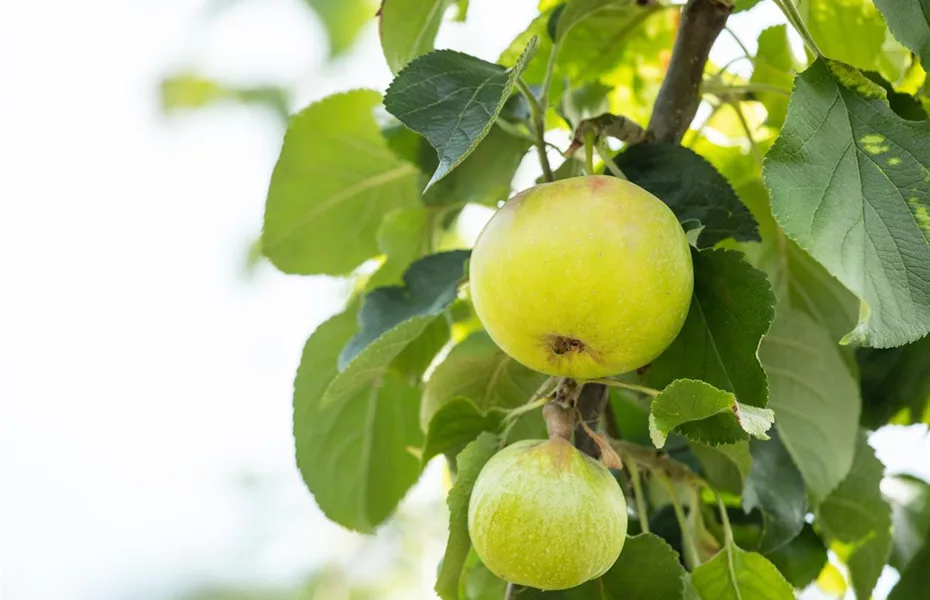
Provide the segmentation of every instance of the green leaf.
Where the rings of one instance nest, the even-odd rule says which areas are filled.
[[[552,103],[556,102],[562,92],[562,82],[567,79],[574,86],[590,81],[608,78],[612,84],[619,84],[614,79],[619,76],[625,77],[628,69],[639,73],[641,67],[648,69],[661,66],[660,52],[673,43],[675,27],[670,14],[655,3],[644,6],[628,0],[575,0],[567,5],[557,24],[557,35],[560,41],[553,77],[553,93],[549,96]],[[524,78],[530,85],[538,85],[543,82],[553,46],[547,28],[556,7],[546,10],[521,33],[501,55],[499,62],[505,65],[514,65],[528,40],[537,35],[540,41],[537,58],[524,74]],[[638,116],[622,111],[611,111],[634,117]]]
[[[829,331],[831,339],[838,341],[857,323],[859,300],[822,266],[781,231],[771,214],[768,194],[757,169],[751,175],[751,179],[739,186],[739,193],[758,220],[763,243],[758,245],[743,244],[743,248],[754,260],[757,267],[767,272],[778,301],[806,313]],[[728,167],[738,171],[742,170],[739,162],[731,161]],[[848,361],[852,363],[851,348],[845,352]]]
[[[466,160],[459,165],[454,171],[431,187],[424,195],[424,204],[438,206],[456,206],[471,203],[497,208],[499,202],[505,201],[509,197],[512,190],[511,184],[517,169],[530,146],[527,140],[508,134],[498,127],[493,127]]]
[[[728,444],[747,439],[750,435],[764,439],[768,439],[765,433],[771,426],[774,416],[772,410],[739,404],[733,394],[716,388],[702,381],[680,379],[673,382],[653,399],[650,420],[650,435],[656,448],[663,447],[669,433],[675,430],[691,440],[714,446]]]
[[[734,0],[734,6],[733,13],[736,13],[744,11],[754,7],[761,0]]]
[[[873,71],[863,73],[867,78],[882,87],[885,91],[890,108],[899,116],[907,120],[916,121],[920,121],[928,119],[928,115],[927,110],[918,98],[906,93],[896,91],[891,83],[884,78],[881,74]]]
[[[449,5],[449,0],[382,0],[379,25],[382,48],[389,67],[395,74],[412,60],[431,51],[446,9]]]
[[[888,600],[923,600],[927,595],[927,591],[930,587],[930,544],[926,544],[906,569],[901,572],[901,578],[888,596]]]
[[[721,551],[709,561],[697,567],[692,573],[692,581],[702,600],[794,600],[795,596],[791,586],[772,563],[760,554],[752,552],[747,552],[733,545],[730,552],[725,549]]]
[[[321,19],[328,35],[329,42],[330,56],[334,58],[349,49],[366,23],[374,18],[377,9],[374,0],[304,0],[307,4],[313,8]]]
[[[768,330],[773,317],[774,298],[765,275],[745,262],[739,252],[720,249],[692,251],[695,279],[693,296],[688,316],[682,330],[670,346],[647,370],[646,378],[652,387],[660,388],[679,378],[702,380],[718,388],[735,393],[740,404],[763,407],[767,404],[768,384],[757,354],[761,338]]]
[[[632,536],[628,536],[619,559],[600,580],[604,600],[676,600],[683,598],[683,585],[682,578],[685,572],[674,549],[658,535],[648,533]]]
[[[388,90],[384,101],[386,109],[411,129],[424,136],[437,151],[439,158],[438,167],[427,184],[427,189],[448,174],[471,154],[490,130],[495,120],[513,91],[518,78],[535,52],[536,42],[531,40],[514,67],[508,70],[469,55],[447,50],[435,51],[413,60],[395,77]]]
[[[600,578],[567,590],[547,592],[527,588],[517,596],[522,600],[677,600],[683,599],[683,580],[685,572],[678,558],[678,553],[659,536],[649,533],[627,537],[621,555],[611,569]]]
[[[859,368],[863,401],[863,424],[876,429],[894,416],[896,422],[907,424],[925,421],[930,400],[930,336],[905,346],[885,350],[862,348],[856,354]]]
[[[763,341],[760,354],[769,378],[770,392],[769,406],[775,411],[777,429],[781,441],[796,464],[812,497],[816,500],[824,499],[843,479],[852,465],[857,441],[860,403],[856,384],[845,364],[837,346],[823,329],[802,312],[780,307],[778,316]]]
[[[845,338],[875,347],[897,346],[918,339],[930,331],[930,173],[930,150],[924,142],[930,133],[930,122],[907,122],[893,113],[885,101],[883,90],[846,65],[818,60],[798,78],[785,126],[767,156],[764,168],[765,178],[772,195],[772,211],[786,233],[864,301],[858,327]]]
[[[328,518],[348,528],[369,533],[387,517],[420,474],[420,462],[407,448],[417,448],[422,442],[422,435],[417,425],[418,389],[404,385],[395,375],[385,374],[378,382],[367,380],[340,394],[329,393],[341,375],[337,375],[337,351],[356,330],[354,313],[350,310],[331,319],[319,327],[306,344],[295,381],[294,400],[294,429],[297,463],[306,484]]]
[[[458,600],[460,583],[465,562],[471,547],[467,522],[468,505],[474,485],[482,468],[498,450],[500,438],[490,433],[482,433],[477,439],[469,444],[457,457],[457,472],[455,482],[447,498],[450,512],[449,537],[435,587],[437,594],[444,600]]]
[[[795,58],[790,45],[785,24],[763,30],[758,39],[758,47],[750,83],[770,85],[789,91],[793,87],[794,73],[799,72],[802,67]],[[760,92],[756,95],[766,108],[768,114],[766,124],[779,129],[784,122],[788,105],[788,99],[785,95],[773,92]]]
[[[366,284],[366,291],[379,287],[402,284],[404,273],[411,264],[425,253],[430,232],[429,211],[424,207],[419,205],[396,210],[386,215],[378,229],[376,238],[379,251],[386,256],[386,260],[368,280]]]
[[[359,331],[345,347],[339,357],[339,368],[343,369],[366,347],[392,328],[414,316],[434,316],[440,314],[456,297],[458,286],[464,276],[464,265],[469,255],[469,251],[453,251],[427,256],[413,263],[404,274],[404,286],[379,287],[366,295],[359,316]]]
[[[772,439],[766,442],[754,440],[750,441],[750,450],[752,458],[752,466],[742,498],[743,507],[748,512],[754,509],[759,509],[763,516],[763,534],[759,549],[763,554],[774,550],[797,536],[804,525],[807,505],[803,478],[782,443],[776,429],[772,434]]]
[[[823,53],[829,58],[842,61],[862,69],[872,69],[877,67],[885,39],[886,27],[883,19],[870,0],[798,0],[797,5],[802,18]]]
[[[419,385],[425,372],[440,351],[449,340],[451,332],[450,325],[446,319],[436,318],[429,323],[422,333],[410,342],[390,364],[390,369],[399,375],[411,385]]]
[[[373,91],[359,90],[329,97],[306,108],[292,119],[271,179],[265,211],[262,245],[265,254],[277,268],[287,273],[304,274],[344,274],[378,253],[376,234],[384,217],[395,209],[416,204],[418,196],[416,189],[417,171],[413,165],[396,158],[382,137],[372,113],[380,102],[380,95]]]
[[[925,68],[930,68],[930,0],[874,0],[875,5],[884,17],[894,37],[919,57],[922,64]]]
[[[716,489],[738,495],[742,494],[746,479],[749,475],[752,463],[749,443],[744,441],[726,445],[710,446],[694,442],[690,445],[692,453],[700,462],[704,478]]]
[[[634,144],[614,158],[615,162],[629,180],[655,195],[668,205],[683,224],[693,226],[699,224],[703,227],[698,238],[698,247],[709,247],[724,239],[731,237],[739,241],[760,241],[757,223],[749,210],[740,200],[727,180],[705,159],[691,150],[680,145],[667,143],[656,144]]]
[[[492,574],[480,560],[472,549],[467,557],[461,578],[461,583],[458,599],[463,600],[501,600],[505,595],[507,583]]]
[[[498,347],[484,331],[473,334],[454,347],[444,361],[437,366],[424,387],[421,411],[421,423],[425,429],[440,409],[449,403],[461,398],[467,399],[481,411],[486,413],[493,408],[513,408],[526,402],[545,380],[545,376],[528,369],[511,358]]]
[[[805,524],[799,535],[780,547],[766,554],[767,558],[776,566],[792,586],[796,588],[804,588],[816,579],[827,562],[827,550],[811,525]]]
[[[289,106],[289,94],[286,89],[278,86],[234,87],[223,84],[190,71],[181,71],[165,77],[160,83],[162,109],[166,114],[184,110],[202,109],[220,102],[236,102],[245,104],[265,106],[269,108],[278,116],[287,121]]]
[[[859,435],[854,462],[846,478],[816,509],[816,516],[822,530],[832,542],[841,542],[845,547],[839,552],[849,568],[853,587],[857,598],[868,598],[881,573],[891,548],[891,510],[883,498],[880,489],[884,468],[868,444],[864,435]]]
[[[446,453],[456,454],[468,443],[486,431],[492,432],[498,429],[505,414],[504,410],[492,409],[484,413],[470,400],[463,398],[457,398],[439,408],[429,422],[422,460],[424,464],[437,454]]]
[[[886,500],[890,503],[892,511],[893,534],[890,564],[899,571],[905,570],[923,546],[930,545],[930,484],[913,476],[905,475],[896,475],[885,478],[882,486]]]

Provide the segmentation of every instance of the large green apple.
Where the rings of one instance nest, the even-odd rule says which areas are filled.
[[[689,245],[682,227],[668,206],[643,189],[627,181],[607,176],[587,176],[538,185],[513,196],[490,220],[476,242],[470,261],[470,290],[476,313],[493,340],[516,360],[533,369],[551,375],[588,379],[626,372],[645,365],[657,357],[675,338],[686,319],[693,288],[693,273]]]
[[[617,481],[602,464],[583,454],[562,438],[546,440],[528,440],[515,443],[493,456],[479,474],[469,502],[468,525],[471,540],[477,554],[490,571],[506,581],[543,590],[556,590],[574,587],[604,574],[616,561],[624,544],[627,528],[626,502]]]

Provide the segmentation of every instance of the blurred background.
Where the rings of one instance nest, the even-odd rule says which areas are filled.
[[[314,327],[341,308],[353,283],[328,277],[285,277],[254,257],[253,245],[260,230],[266,188],[289,114],[333,92],[362,87],[383,90],[392,79],[378,43],[375,0],[1,0],[0,5],[0,439],[0,596],[5,600],[292,600],[432,599],[433,576],[446,538],[444,466],[435,461],[393,519],[373,537],[358,536],[324,520],[294,466],[291,430],[291,384],[303,343]],[[466,23],[454,21],[453,7],[436,43],[493,61],[537,13],[535,0],[472,0]],[[930,455],[925,426],[881,430],[870,439],[890,471],[930,477]],[[751,53],[760,30],[785,20],[768,2],[730,20]],[[742,53],[733,39],[724,34],[711,55],[719,65]],[[530,185],[536,175],[531,159],[518,174],[516,189]],[[476,234],[487,215],[477,212],[465,232]],[[875,593],[882,599],[896,575],[888,573]]]

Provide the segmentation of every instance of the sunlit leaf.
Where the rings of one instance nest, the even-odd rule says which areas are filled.
[[[917,339],[930,332],[930,149],[925,142],[930,132],[930,122],[908,122],[893,113],[886,102],[883,90],[846,65],[818,60],[798,78],[784,129],[767,156],[764,169],[774,215],[786,233],[864,301],[858,326],[846,338],[876,347],[898,346]]]

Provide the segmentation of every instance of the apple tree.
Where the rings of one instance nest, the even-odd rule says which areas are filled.
[[[444,600],[500,598],[770,600],[789,598],[816,580],[836,579],[859,599],[868,599],[887,564],[900,575],[891,600],[924,599],[930,588],[930,485],[913,477],[887,477],[866,437],[886,424],[930,423],[930,87],[923,66],[930,65],[930,0],[574,0],[540,0],[538,15],[493,63],[450,49],[433,49],[444,19],[467,19],[468,0],[384,0],[377,15],[382,48],[395,79],[385,92],[361,89],[329,96],[292,116],[269,186],[260,251],[283,273],[352,277],[357,286],[344,311],[319,326],[306,343],[294,385],[296,464],[322,512],[345,528],[372,534],[391,514],[431,460],[445,460],[452,475],[448,546],[437,564],[436,593]],[[503,226],[472,256],[457,227],[475,205],[495,210],[503,221],[520,163],[540,176],[535,192],[562,212]],[[755,50],[725,65],[709,61],[710,48],[727,29],[728,17],[762,3],[777,5],[789,24],[764,29]],[[658,245],[654,213],[628,210],[619,223],[586,205],[608,177],[609,201],[622,205],[636,195],[668,217],[674,231]],[[589,332],[630,360],[614,361],[574,337],[513,341],[542,321]],[[672,254],[688,266],[672,303],[664,269]],[[564,368],[566,358],[589,351],[586,368]],[[548,479],[532,469],[558,463],[558,477]],[[577,574],[561,580],[550,571],[570,564]],[[805,43],[803,58],[790,47],[795,34]],[[491,294],[480,291],[500,264]],[[525,527],[530,504],[540,527]],[[546,349],[560,360],[531,359]],[[474,516],[493,504],[493,517]]]

